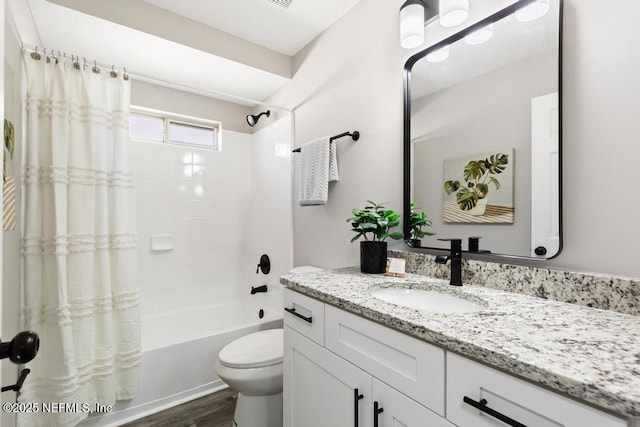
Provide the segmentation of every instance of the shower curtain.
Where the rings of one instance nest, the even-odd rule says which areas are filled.
[[[62,403],[55,413],[43,413],[47,407],[40,405],[38,413],[19,414],[19,426],[68,426],[77,424],[99,405],[114,405],[116,400],[133,398],[136,394],[141,356],[139,291],[136,282],[137,248],[134,182],[131,168],[129,132],[129,83],[120,75],[114,78],[102,69],[100,73],[62,59],[36,60],[26,53],[24,57],[27,83],[26,114],[26,142],[23,163],[24,217],[22,246],[23,260],[24,312],[26,327],[39,333],[41,341],[39,355],[27,366],[31,369],[19,397],[20,402]]]

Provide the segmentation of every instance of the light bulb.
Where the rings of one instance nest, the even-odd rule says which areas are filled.
[[[427,62],[428,61],[432,63],[437,63],[441,62],[445,60],[449,57],[449,47],[448,45],[426,55]]]
[[[453,27],[462,24],[468,18],[469,12],[469,0],[439,0],[439,13],[441,25],[445,27]]]
[[[532,21],[541,17],[545,15],[550,9],[549,0],[537,0],[532,3],[517,11],[515,14],[516,19],[521,22],[525,22]]]
[[[489,40],[493,35],[493,24],[490,24],[473,32],[465,36],[465,42],[471,45],[475,45],[483,43]]]
[[[400,9],[400,28],[401,46],[407,49],[411,49],[421,45],[424,41],[424,8],[421,2],[407,4],[408,2]]]

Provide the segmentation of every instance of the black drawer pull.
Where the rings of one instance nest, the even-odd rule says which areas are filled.
[[[297,312],[295,308],[291,308],[285,307],[284,310],[305,321],[309,323],[312,323],[312,318],[310,315],[309,317],[302,315],[301,314]]]
[[[495,410],[488,407],[486,399],[482,399],[478,402],[464,395],[463,400],[464,402],[497,419],[513,427],[527,427],[526,425],[519,422]]]
[[[359,392],[358,388],[354,388],[354,427],[359,427],[359,400],[363,399],[363,394],[359,394]]]
[[[374,401],[373,410],[374,419],[374,423],[373,425],[374,427],[378,427],[378,415],[384,411],[382,407],[379,407],[379,405],[378,401]]]

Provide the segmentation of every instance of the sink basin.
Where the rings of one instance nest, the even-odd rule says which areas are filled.
[[[463,313],[480,311],[486,307],[479,303],[447,293],[434,290],[415,289],[403,288],[384,288],[372,290],[370,294],[374,297],[390,303],[405,307],[441,313]]]

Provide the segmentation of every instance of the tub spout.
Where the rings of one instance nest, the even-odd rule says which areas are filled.
[[[260,285],[262,286],[254,287],[252,285],[251,291],[251,295],[253,295],[257,293],[265,292],[266,294],[267,290],[267,285]]]

